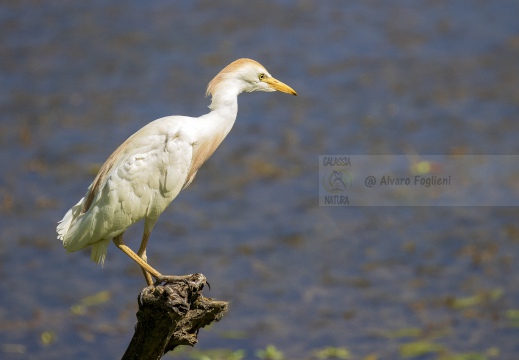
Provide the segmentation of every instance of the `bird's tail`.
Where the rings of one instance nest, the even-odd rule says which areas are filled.
[[[95,263],[103,265],[104,263],[110,239],[101,239],[94,243],[88,243],[92,230],[92,217],[87,216],[87,214],[81,214],[81,210],[83,201],[83,197],[78,203],[69,210],[58,224],[57,229],[58,239],[63,242],[63,245],[68,252],[74,252],[91,245],[92,247],[91,258]]]
[[[72,222],[79,212],[83,201],[83,197],[81,200],[66,213],[62,220],[58,222],[57,231],[58,236],[57,237],[60,241],[64,242],[67,233],[71,226]]]
[[[91,256],[91,260],[94,262],[103,266],[106,257],[107,251],[108,246],[110,242],[110,239],[104,239],[92,244]]]

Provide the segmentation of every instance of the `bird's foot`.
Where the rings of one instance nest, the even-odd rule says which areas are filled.
[[[192,278],[193,274],[188,274],[190,275],[161,275],[157,277],[155,282],[154,284],[155,286],[167,283],[182,281],[187,281],[187,280]]]
[[[183,282],[187,284],[190,284],[201,289],[206,285],[210,291],[210,285],[209,283],[203,274],[195,273],[196,274],[184,275],[160,275],[157,277],[155,277],[156,280],[153,286],[165,285],[168,283]]]

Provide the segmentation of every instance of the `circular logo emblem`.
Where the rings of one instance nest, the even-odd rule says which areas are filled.
[[[329,193],[334,194],[341,193],[347,190],[351,186],[352,180],[350,174],[346,170],[334,168],[325,172],[322,179],[322,185],[325,190]]]

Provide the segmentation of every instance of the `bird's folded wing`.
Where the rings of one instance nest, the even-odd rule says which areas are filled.
[[[118,157],[103,176],[97,179],[99,183],[95,187],[96,193],[90,193],[94,187],[93,182],[86,197],[92,196],[91,204],[85,213],[80,214],[71,221],[70,229],[64,237],[64,245],[72,252],[103,239],[109,239],[119,234],[132,224],[144,218],[154,219],[158,217],[175,197],[181,189],[186,179],[192,155],[192,146],[181,138],[170,134],[151,136],[145,136],[139,139],[138,146],[132,147],[130,151],[119,151]]]

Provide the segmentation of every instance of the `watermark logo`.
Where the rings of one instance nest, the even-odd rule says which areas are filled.
[[[414,155],[319,155],[319,206],[326,206],[519,206],[519,191],[517,185],[517,169],[519,169],[519,155]]]
[[[320,204],[328,206],[343,206],[349,204],[348,189],[350,189],[353,183],[352,178],[348,169],[351,165],[351,159],[347,156],[324,156],[320,158],[320,178],[321,182],[320,193]],[[323,193],[321,197],[321,192]]]
[[[352,182],[351,175],[345,170],[341,168],[332,168],[325,170],[321,180],[323,188],[330,194],[335,194],[344,193],[351,186]]]

